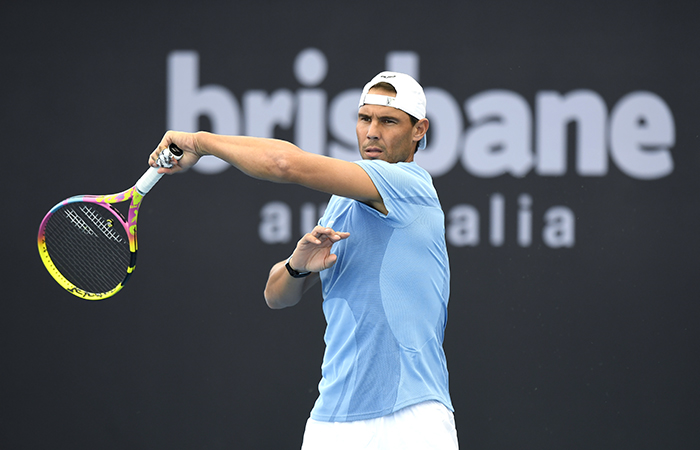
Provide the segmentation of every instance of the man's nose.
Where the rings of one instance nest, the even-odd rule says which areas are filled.
[[[379,139],[380,133],[379,128],[376,122],[372,121],[369,125],[367,129],[367,138],[370,139]]]

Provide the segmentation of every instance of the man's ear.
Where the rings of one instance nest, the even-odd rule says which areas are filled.
[[[416,142],[420,141],[427,132],[429,128],[429,122],[427,118],[419,120],[413,127],[414,133],[413,140]]]

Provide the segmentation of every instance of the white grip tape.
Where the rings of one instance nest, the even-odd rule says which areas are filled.
[[[158,173],[158,168],[152,167],[147,170],[137,182],[135,186],[141,195],[146,195],[151,189],[160,179],[163,175],[163,174]]]

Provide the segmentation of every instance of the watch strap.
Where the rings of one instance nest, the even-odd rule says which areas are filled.
[[[290,275],[291,276],[295,278],[302,278],[307,276],[311,274],[311,272],[300,272],[292,268],[290,264],[291,256],[287,259],[285,266],[287,270]]]

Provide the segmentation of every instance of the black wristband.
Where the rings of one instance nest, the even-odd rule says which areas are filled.
[[[291,256],[287,261],[285,265],[286,268],[288,272],[292,277],[297,278],[302,278],[307,276],[311,274],[311,272],[300,272],[292,268],[289,263],[291,259]]]

